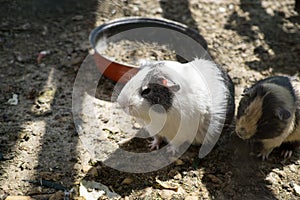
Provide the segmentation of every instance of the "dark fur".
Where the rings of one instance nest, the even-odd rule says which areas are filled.
[[[285,88],[289,91],[290,91],[290,93],[295,101],[296,101],[296,95],[293,87],[290,81],[289,77],[281,76],[271,76],[273,77],[269,77],[265,79],[259,81],[254,85],[250,88],[252,88],[265,83],[273,83],[277,85],[281,86]]]
[[[259,81],[255,84],[249,88],[245,90],[243,97],[240,102],[237,115],[237,120],[244,116],[246,110],[253,101],[257,98],[262,98],[262,108],[256,108],[262,110],[261,115],[257,122],[256,127],[256,133],[250,139],[256,141],[256,150],[262,151],[263,147],[263,143],[259,142],[265,139],[271,139],[281,135],[286,128],[291,116],[295,114],[295,123],[293,128],[298,127],[300,122],[300,109],[299,104],[296,113],[294,109],[290,111],[285,109],[286,102],[282,99],[278,98],[274,93],[272,93],[268,87],[264,87],[264,84],[268,83],[280,86],[286,89],[290,94],[294,102],[293,107],[297,107],[297,96],[289,78],[281,76],[273,76]],[[300,145],[300,141],[287,142],[283,142],[280,147],[280,148],[287,151],[294,150]]]
[[[228,74],[227,74],[223,68],[217,65],[221,72],[223,73],[221,75],[223,79],[224,77],[224,82],[227,87],[229,91],[230,92],[228,97],[227,98],[228,100],[226,118],[224,126],[225,131],[228,127],[229,128],[232,123],[234,117],[235,109],[235,99],[234,101],[235,92],[234,85],[231,79]]]
[[[141,89],[140,93],[142,97],[146,99],[150,104],[150,105],[154,105],[158,104],[162,106],[166,110],[164,111],[168,111],[172,105],[172,103],[174,95],[172,91],[167,87],[163,86],[162,84],[154,83],[150,83],[144,88],[146,89]],[[153,108],[156,112],[160,113],[165,112],[161,109],[158,108],[160,107],[153,107]]]
[[[153,107],[153,108],[156,112],[161,113],[169,110],[172,105],[174,94],[174,92],[167,86],[163,84],[163,81],[166,80],[169,82],[171,82],[175,85],[169,78],[166,74],[162,74],[162,73],[159,69],[159,67],[163,67],[165,65],[162,63],[158,63],[154,64],[150,63],[149,66],[150,66],[154,69],[148,73],[143,81],[142,85],[140,89],[140,95],[150,103],[150,105],[156,105],[156,104],[160,105],[165,109],[163,110],[158,108],[160,107]]]
[[[265,88],[259,86],[264,82],[259,82],[259,84],[251,88],[252,91],[246,95],[244,97],[241,101],[238,110],[237,119],[238,119],[243,115],[244,115],[245,110],[255,98],[262,97],[264,96],[263,102],[262,115],[258,122],[257,123],[257,131],[253,138],[254,139],[266,139],[275,137],[281,134],[285,127],[285,120],[281,120],[275,115],[274,110],[275,110],[283,104],[283,102],[281,101],[272,94],[267,94],[267,90],[265,90]]]
[[[295,141],[293,142],[283,142],[281,146],[280,147],[279,146],[280,150],[285,151],[293,151],[297,149],[300,145],[300,141]]]

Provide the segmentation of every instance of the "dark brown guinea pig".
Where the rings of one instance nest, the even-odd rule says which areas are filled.
[[[272,150],[277,147],[282,147],[284,157],[290,157],[293,151],[300,146],[300,83],[294,78],[282,76],[274,76],[259,81],[249,88],[245,89],[244,93],[239,105],[236,122],[236,132],[239,137],[245,140],[248,139],[252,139],[261,144],[262,149],[258,155],[263,159],[267,159]]]

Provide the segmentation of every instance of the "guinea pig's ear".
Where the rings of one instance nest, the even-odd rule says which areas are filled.
[[[283,108],[279,108],[275,111],[275,115],[281,120],[286,120],[290,118],[291,116],[291,112]]]
[[[159,83],[166,87],[170,89],[171,91],[176,92],[180,90],[180,85],[176,83],[168,78],[164,77],[162,77],[159,81],[161,82]]]
[[[245,87],[247,88],[244,88],[242,95],[243,96],[249,97],[253,96],[254,92],[255,92],[253,88]]]
[[[249,87],[245,87],[243,91],[242,96],[248,95],[246,94],[249,92],[250,88]]]
[[[263,86],[264,85],[257,85],[259,86],[249,88],[245,88],[243,92],[242,96],[251,97],[261,96],[262,98],[266,93],[266,92]]]

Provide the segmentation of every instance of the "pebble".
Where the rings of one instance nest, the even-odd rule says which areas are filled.
[[[124,179],[121,184],[124,185],[130,185],[133,181],[133,179],[129,177],[128,177]]]
[[[276,184],[281,183],[281,180],[277,173],[273,172],[270,172],[265,179],[265,180],[269,182],[269,184]]]
[[[182,175],[179,173],[177,174],[173,177],[175,180],[181,180],[182,179]]]
[[[207,175],[210,180],[214,183],[221,184],[222,182],[219,178],[212,174],[209,174]]]
[[[232,4],[231,4],[227,7],[231,10],[234,9],[234,5]]]
[[[175,162],[175,165],[178,166],[184,165],[184,163],[181,159],[177,159]]]
[[[133,6],[132,11],[134,12],[138,12],[139,10],[140,9],[136,6]]]
[[[71,18],[73,19],[71,20],[75,21],[79,21],[83,19],[84,17],[81,15],[77,15]]]
[[[29,30],[31,28],[31,24],[30,23],[26,23],[22,25],[22,29],[25,30]]]
[[[16,57],[17,61],[22,62],[24,61],[24,59],[21,55],[17,55]]]
[[[154,12],[152,13],[159,14],[163,13],[163,9],[159,7],[160,8],[154,9]]]
[[[219,11],[223,13],[226,12],[226,8],[223,7],[219,7]]]
[[[133,126],[134,129],[141,129],[143,127],[138,123],[134,123]]]
[[[295,165],[290,165],[289,168],[292,172],[297,173],[298,169],[299,168]]]
[[[291,185],[293,188],[296,195],[300,196],[300,186],[297,184],[293,182],[292,181]]]
[[[74,57],[76,58],[72,58],[71,61],[71,65],[76,65],[81,63],[82,62],[82,58],[80,57]]]

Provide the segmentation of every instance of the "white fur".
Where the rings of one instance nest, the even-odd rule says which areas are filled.
[[[172,145],[178,147],[184,142],[194,142],[196,144],[205,143],[214,145],[218,138],[222,130],[226,115],[229,92],[225,84],[220,71],[213,62],[201,59],[195,59],[194,61],[184,64],[173,61],[162,61],[164,66],[159,67],[162,72],[168,75],[171,80],[180,85],[180,90],[175,93],[172,106],[166,114],[166,117],[161,117],[162,114],[153,112],[149,115],[150,104],[139,95],[139,90],[145,77],[152,68],[146,65],[125,85],[120,94],[117,101],[127,113],[136,117],[141,118],[145,121],[147,130],[160,130],[158,135],[165,137]],[[162,119],[166,122],[162,126]]]

